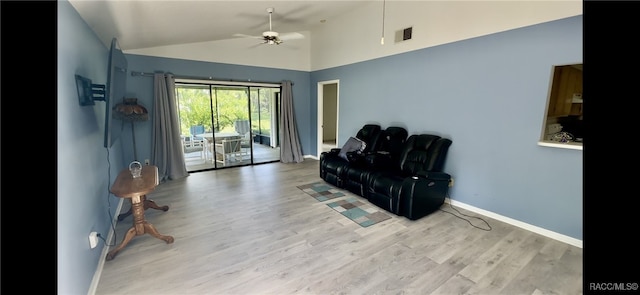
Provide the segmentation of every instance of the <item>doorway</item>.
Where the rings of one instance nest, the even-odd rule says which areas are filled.
[[[339,94],[339,80],[330,80],[328,81],[318,82],[317,90],[318,94],[318,107],[317,116],[318,120],[317,124],[318,128],[317,135],[317,156],[319,160],[321,153],[337,147],[338,134]]]

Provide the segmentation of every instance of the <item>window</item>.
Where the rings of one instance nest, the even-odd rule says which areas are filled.
[[[582,142],[584,133],[583,114],[583,77],[582,64],[572,64],[568,65],[560,65],[552,67],[551,82],[544,123],[539,145],[557,147],[575,149],[582,149]]]
[[[184,147],[190,147],[185,150],[185,162],[188,172],[215,169],[223,167],[251,165],[278,161],[280,157],[279,151],[278,130],[279,115],[278,111],[280,84],[254,83],[204,81],[187,79],[176,79],[176,99],[178,107],[178,118]],[[225,145],[224,140],[229,144],[235,139],[236,145]],[[194,142],[203,142],[193,148]]]

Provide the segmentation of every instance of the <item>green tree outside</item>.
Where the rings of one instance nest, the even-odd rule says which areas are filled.
[[[249,120],[246,87],[235,88],[231,87],[215,87],[211,93],[208,85],[177,85],[176,92],[179,112],[180,128],[182,136],[189,136],[191,126],[201,125],[205,127],[205,132],[235,132],[234,122],[238,120]],[[271,127],[271,100],[277,88],[251,88],[251,128],[253,134],[270,135]]]

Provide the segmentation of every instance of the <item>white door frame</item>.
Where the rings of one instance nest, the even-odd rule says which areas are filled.
[[[320,159],[320,154],[322,153],[323,137],[323,120],[324,108],[323,110],[324,102],[324,95],[323,86],[327,84],[336,84],[336,145],[338,140],[339,112],[339,80],[329,80],[327,81],[321,81],[317,83],[317,100],[318,104],[317,109],[317,159]]]

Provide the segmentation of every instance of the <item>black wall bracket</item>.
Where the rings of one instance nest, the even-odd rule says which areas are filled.
[[[85,106],[94,105],[96,100],[101,101],[106,101],[106,94],[105,90],[106,88],[104,84],[93,84],[91,80],[85,77],[76,74],[75,77],[78,95],[79,103],[81,106]]]

